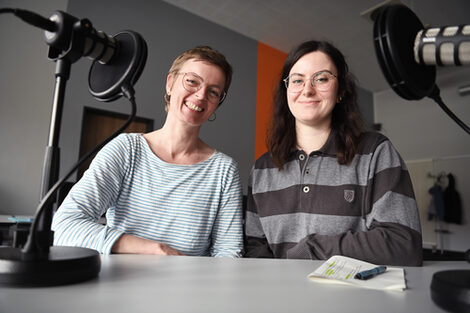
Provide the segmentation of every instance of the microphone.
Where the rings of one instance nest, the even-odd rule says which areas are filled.
[[[414,58],[413,47],[417,33],[425,27],[413,12],[404,5],[396,4],[377,9],[371,16],[375,16],[373,35],[375,51],[378,58],[379,64],[387,80],[394,91],[403,98],[409,100],[418,100],[430,94],[435,86],[436,70],[435,66],[429,66],[417,63]]]
[[[417,63],[424,65],[455,66],[470,65],[470,25],[462,25],[458,26],[433,27],[428,29],[420,30],[416,36],[414,44],[414,58]]]
[[[436,65],[470,65],[470,25],[443,27],[437,27],[426,29],[414,12],[404,5],[400,4],[394,4],[381,7],[371,12],[374,20],[373,38],[375,51],[382,71],[389,84],[398,95],[407,100],[419,100],[425,97],[431,98],[465,131],[470,135],[470,128],[464,123],[445,105],[440,96],[440,90],[435,83],[436,77]]]
[[[21,9],[10,9],[7,11],[14,14],[24,21],[32,25],[45,30],[45,39],[47,44],[55,49],[57,54],[68,49],[69,49],[72,32],[78,32],[79,36],[75,35],[74,41],[74,45],[79,45],[72,47],[76,50],[78,58],[82,56],[86,56],[93,60],[97,60],[106,65],[111,59],[116,51],[117,45],[113,37],[106,35],[104,32],[95,30],[88,19],[80,20],[73,16],[61,11],[56,11],[47,19],[33,12]]]
[[[80,19],[61,11],[56,11],[47,19],[33,12],[20,9],[12,9],[9,11],[30,24],[45,30],[45,41],[50,46],[48,56],[50,60],[66,59],[72,63],[84,56],[93,60],[88,79],[90,93],[99,101],[112,101],[124,95],[123,86],[132,92],[132,87],[140,77],[147,59],[147,46],[145,40],[138,33],[131,31],[122,31],[111,37],[104,32],[96,30],[88,19]]]
[[[73,16],[61,11],[55,11],[49,19],[55,26],[52,31],[46,29],[45,36],[46,43],[53,48],[48,57],[55,59],[63,51],[67,51],[72,43],[71,47],[75,54],[74,57],[78,58],[85,56],[104,64],[108,64],[117,52],[118,44],[114,38],[101,31],[96,30],[88,19],[84,19],[80,20]]]
[[[135,117],[136,109],[133,86],[141,75],[147,59],[147,46],[144,39],[138,33],[131,31],[122,31],[113,36],[109,36],[93,28],[91,22],[85,18],[81,20],[61,11],[55,11],[49,20],[31,11],[18,9],[0,8],[0,13],[12,13],[30,24],[45,30],[45,39],[50,48],[48,54],[49,59],[56,61],[56,81],[48,145],[46,149],[41,187],[41,199],[24,248],[12,247],[0,247],[0,285],[15,286],[48,286],[74,283],[94,278],[98,275],[101,267],[99,253],[89,248],[52,246],[53,233],[51,229],[52,216],[56,193],[63,184],[84,162],[127,127]],[[93,60],[88,79],[90,92],[98,101],[111,101],[123,96],[129,99],[132,106],[132,111],[127,121],[116,131],[81,159],[62,177],[58,180],[59,156],[59,136],[63,103],[65,96],[65,84],[69,77],[71,64],[84,56]]]

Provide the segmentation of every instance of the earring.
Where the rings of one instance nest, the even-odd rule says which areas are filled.
[[[211,117],[207,120],[211,122],[216,120],[216,113],[214,112],[212,116],[211,114]],[[212,117],[213,115],[213,119]]]
[[[340,103],[342,100],[342,96],[341,95],[337,97],[337,103]]]

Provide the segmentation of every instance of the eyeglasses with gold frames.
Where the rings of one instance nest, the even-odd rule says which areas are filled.
[[[182,82],[184,89],[190,92],[197,92],[204,86],[204,79],[195,73],[191,72],[186,73],[177,73],[183,75]],[[207,99],[212,103],[220,103],[224,100],[226,96],[226,92],[220,88],[216,86],[209,86],[207,94]]]
[[[329,71],[325,70],[324,71],[320,71],[316,73],[309,78],[308,78],[301,74],[296,73],[292,74],[284,79],[283,80],[287,89],[292,92],[298,92],[302,91],[308,79],[310,82],[312,87],[314,87],[319,91],[328,91],[333,85],[334,79],[338,77]]]

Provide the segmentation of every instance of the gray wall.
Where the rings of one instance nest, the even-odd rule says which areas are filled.
[[[417,101],[406,101],[390,90],[374,94],[375,114],[376,123],[382,123],[384,134],[390,137],[404,158],[408,160],[443,157],[470,154],[470,137],[456,123],[452,121],[434,101],[428,98]],[[458,92],[458,86],[470,83],[470,68],[446,68],[438,72],[437,84],[441,90],[441,97],[447,105],[461,120],[470,126],[470,95],[460,96]]]
[[[256,102],[257,41],[253,40],[160,1],[126,0],[109,1],[71,0],[42,2],[36,6],[34,1],[0,2],[1,6],[10,6],[30,9],[46,16],[59,8],[79,18],[88,18],[95,28],[111,35],[128,29],[138,32],[145,38],[148,46],[148,60],[143,73],[136,86],[137,115],[153,119],[155,128],[160,128],[166,116],[163,98],[166,74],[174,58],[183,51],[198,45],[209,45],[225,54],[234,69],[233,81],[226,100],[218,110],[216,121],[204,125],[201,131],[201,138],[215,148],[233,157],[239,164],[242,181],[245,190],[250,169],[253,164]],[[0,21],[0,42],[11,42],[12,47],[2,47],[0,96],[1,106],[1,127],[0,140],[2,144],[0,190],[2,202],[0,214],[32,215],[37,205],[44,150],[47,140],[54,81],[54,64],[47,60],[47,47],[42,40],[42,32],[12,17],[2,17]],[[67,85],[60,142],[61,154],[61,176],[65,173],[78,158],[83,106],[124,113],[130,112],[130,105],[123,99],[109,103],[102,103],[92,98],[88,91],[87,79],[91,61],[84,58],[73,64],[71,77]],[[18,32],[13,40],[9,35],[12,31]]]
[[[374,95],[375,117],[376,122],[382,124],[384,134],[390,138],[409,166],[419,206],[425,241],[448,250],[464,251],[470,248],[469,242],[470,232],[470,183],[469,177],[470,169],[470,136],[448,117],[440,107],[432,100],[427,98],[419,101],[407,101],[402,99],[392,91],[388,90]],[[462,197],[463,215],[465,224],[461,225],[449,224],[438,225],[433,221],[427,221],[427,212],[431,198],[427,190],[435,183],[435,179],[428,174],[437,175],[442,172],[451,173],[455,176],[457,189]],[[469,68],[454,68],[452,69],[441,69],[438,74],[437,83],[441,90],[441,98],[455,114],[468,125],[470,125],[470,96],[460,96],[457,90],[458,86],[470,83]],[[444,227],[451,232],[439,239],[434,231],[436,227]],[[446,187],[446,181],[442,187]]]
[[[374,109],[373,94],[370,92],[366,90],[359,87],[357,89],[358,105],[360,110],[366,127],[370,129],[374,128],[373,127],[374,121]]]
[[[1,146],[0,155],[0,214],[32,215],[35,211],[39,200],[39,191],[45,147],[47,143],[54,82],[54,64],[47,60],[48,46],[44,43],[42,31],[25,23],[11,14],[1,14],[0,19],[0,141]],[[51,0],[45,1],[23,0],[10,1],[0,0],[0,7],[25,8],[49,17],[54,10],[66,10],[67,0]]]
[[[425,241],[444,249],[462,251],[470,248],[468,239],[470,235],[470,195],[468,191],[470,187],[469,175],[470,171],[470,136],[454,123],[434,101],[427,98],[419,101],[405,101],[391,90],[374,94],[375,114],[376,122],[383,124],[383,133],[389,137],[409,165],[418,202]],[[429,174],[436,175],[442,172],[454,174],[456,181],[456,186],[462,198],[463,213],[465,225],[448,224],[439,225],[427,220],[427,212],[431,198],[428,191],[435,181]],[[458,86],[470,83],[469,67],[465,68],[441,69],[438,73],[437,83],[441,90],[441,98],[455,114],[468,125],[470,125],[470,96],[460,96],[457,90]],[[447,229],[451,232],[439,238],[434,231],[439,226]]]
[[[158,1],[147,1],[139,0],[131,2],[127,0],[85,1],[69,0],[68,13],[78,17],[86,17],[91,20],[95,28],[113,34],[122,30],[131,29],[141,34],[148,44],[148,59],[144,71],[135,88],[139,116],[155,119],[154,128],[160,128],[166,116],[163,99],[166,76],[174,58],[182,52],[197,45],[208,45],[222,52],[227,58],[234,68],[233,82],[226,100],[218,110],[216,121],[203,125],[200,137],[210,145],[234,158],[239,162],[242,180],[245,185],[253,162],[256,103],[256,80],[257,42],[168,4]],[[63,149],[62,172],[70,167],[78,156],[79,142],[83,105],[124,113],[129,112],[128,100],[121,99],[115,102],[103,103],[95,100],[88,94],[86,81],[91,62],[84,58],[74,65],[67,93],[60,145]]]

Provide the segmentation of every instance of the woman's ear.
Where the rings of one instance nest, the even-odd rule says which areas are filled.
[[[339,93],[337,96],[336,103],[341,103],[341,102],[343,99],[343,92]]]
[[[175,78],[175,75],[174,75],[170,73],[170,74],[167,75],[166,90],[166,94],[169,96],[171,94],[171,90],[172,90]]]

